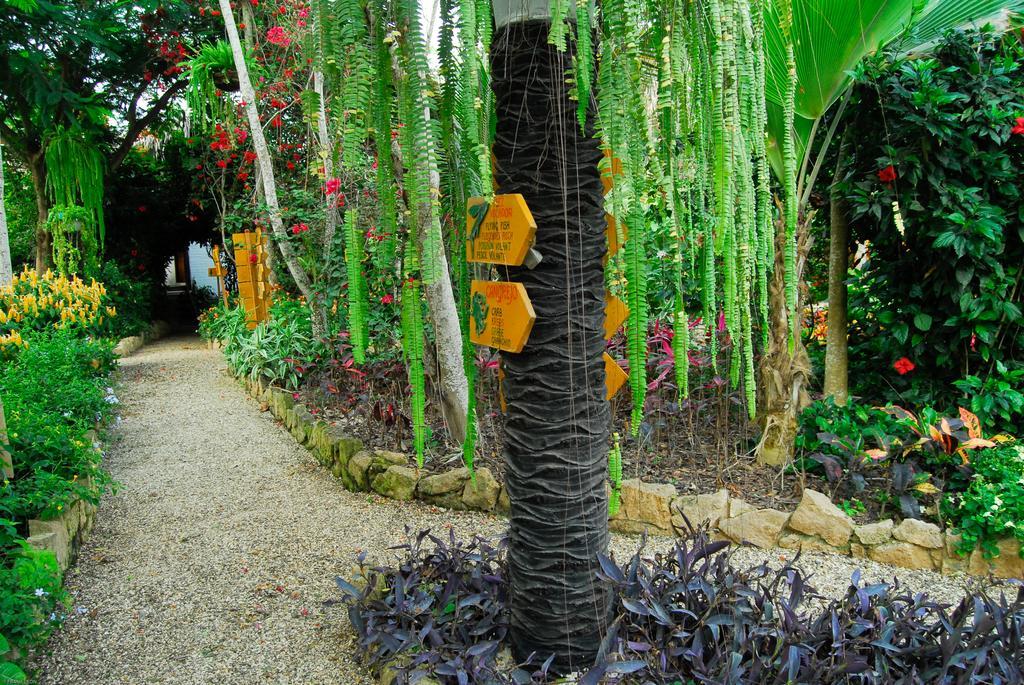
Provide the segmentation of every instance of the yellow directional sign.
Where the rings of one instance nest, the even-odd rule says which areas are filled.
[[[471,284],[470,320],[470,338],[473,343],[492,347],[505,351],[517,353],[525,346],[537,316],[522,283],[482,281],[473,280]]]
[[[466,253],[468,262],[487,263],[515,266],[521,265],[534,241],[537,225],[522,195],[518,194],[494,195],[493,201],[489,203],[482,197],[470,198],[467,203],[467,232]]]
[[[604,336],[606,340],[610,339],[624,322],[628,319],[629,310],[627,306],[621,299],[606,293],[606,300],[604,330]]]
[[[628,376],[611,356],[606,352],[603,357],[605,363],[606,379],[606,398],[610,400],[622,387],[628,380]]]

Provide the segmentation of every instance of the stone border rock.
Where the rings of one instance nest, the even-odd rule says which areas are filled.
[[[114,353],[121,357],[125,357],[131,355],[145,345],[166,336],[171,330],[170,325],[165,321],[153,321],[147,330],[138,335],[125,337],[120,340],[114,348]]]
[[[807,488],[794,512],[756,507],[722,489],[710,494],[679,495],[674,485],[647,483],[634,478],[621,483],[621,509],[609,520],[612,531],[673,536],[686,532],[689,526],[707,525],[713,538],[760,547],[812,551],[862,558],[901,567],[946,573],[991,574],[1000,578],[1024,578],[1024,560],[1020,555],[1020,544],[1012,537],[999,541],[999,557],[987,560],[979,548],[965,558],[956,553],[959,537],[927,522],[907,518],[897,525],[891,519],[859,526],[824,494]],[[317,418],[290,393],[263,381],[243,380],[251,395],[265,404],[267,409],[350,491],[370,491],[397,500],[417,500],[448,509],[507,512],[510,504],[504,487],[488,468],[478,468],[473,480],[465,467],[434,474],[415,469],[407,455],[379,450],[366,450],[359,440]]]
[[[28,521],[29,536],[25,540],[33,548],[41,551],[48,550],[54,553],[62,573],[67,571],[70,566],[77,558],[79,550],[93,527],[97,505],[78,498],[57,517],[50,519],[32,519]],[[90,431],[85,437],[93,443],[95,449],[99,452],[99,437],[97,431]],[[87,479],[83,482],[87,487],[91,487],[91,480]]]

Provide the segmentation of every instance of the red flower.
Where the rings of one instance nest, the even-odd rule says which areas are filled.
[[[271,119],[271,125],[277,128],[279,128],[284,124],[280,116],[276,116]]]
[[[246,163],[250,163],[256,160],[257,156],[255,152],[249,151],[245,151],[243,156]]]
[[[130,256],[135,257],[139,256],[138,255],[138,250],[136,249],[132,249],[130,252]]]
[[[216,162],[216,166],[220,168],[226,168],[227,166],[227,161],[223,160],[219,160]]]
[[[1015,121],[1016,121],[1016,125],[1011,129],[1011,133],[1019,135],[1024,134],[1024,117],[1017,117]]]
[[[394,296],[389,293],[381,297],[380,302],[383,304],[390,304],[394,302]]]
[[[916,368],[915,364],[907,357],[902,357],[894,362],[893,367],[900,376],[905,375]]]
[[[250,255],[249,260],[250,264],[256,264],[258,260],[257,254],[253,253],[251,254]]]
[[[237,174],[237,179],[241,181],[246,181],[248,178],[249,174],[245,172],[241,172]]]
[[[896,171],[893,165],[889,165],[878,172],[878,177],[881,182],[886,183],[891,183],[895,181],[897,176]]]
[[[279,46],[286,47],[290,44],[291,40],[286,34],[284,29],[278,25],[268,30],[266,37],[269,42]]]
[[[148,209],[146,205],[141,205],[137,208],[139,213],[145,213]]]
[[[203,167],[201,163],[197,164],[196,164],[195,168],[198,170],[201,170]]]
[[[289,170],[293,170],[296,168],[295,167],[294,163],[290,162],[287,162],[286,167]]]
[[[337,193],[340,188],[340,180],[336,178],[328,179],[325,185],[325,194],[330,195]]]

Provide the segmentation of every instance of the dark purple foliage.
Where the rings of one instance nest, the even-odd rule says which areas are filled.
[[[763,565],[743,570],[734,567],[727,542],[710,542],[704,530],[677,542],[671,551],[646,559],[639,552],[623,566],[603,557],[599,579],[613,587],[617,614],[594,667],[580,678],[580,685],[607,683],[646,685],[773,685],[833,683],[915,685],[979,684],[1008,685],[1024,682],[1024,591],[1019,582],[1015,599],[980,594],[966,599],[955,609],[903,591],[898,584],[863,585],[857,573],[845,597],[826,603],[794,566],[775,570]],[[368,570],[360,557],[361,570],[369,582],[363,590],[339,579],[363,655],[377,669],[401,654],[397,683],[414,683],[429,675],[445,685],[545,683],[546,668],[519,668],[496,660],[507,632],[504,543],[494,545],[479,537],[464,545],[450,535],[447,542],[423,532],[402,548],[405,557],[397,568]]]

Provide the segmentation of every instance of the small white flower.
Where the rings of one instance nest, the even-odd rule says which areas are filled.
[[[1014,528],[1016,527],[1014,522],[1012,521],[1008,521],[1004,524],[1004,528]]]
[[[996,496],[994,499],[995,506],[1002,506],[1003,502],[1000,497]]]
[[[52,622],[56,621],[57,619],[56,613],[51,613],[49,617],[49,620]]]
[[[37,588],[35,591],[35,595],[38,597],[43,597],[49,594],[46,591],[41,588]]]

